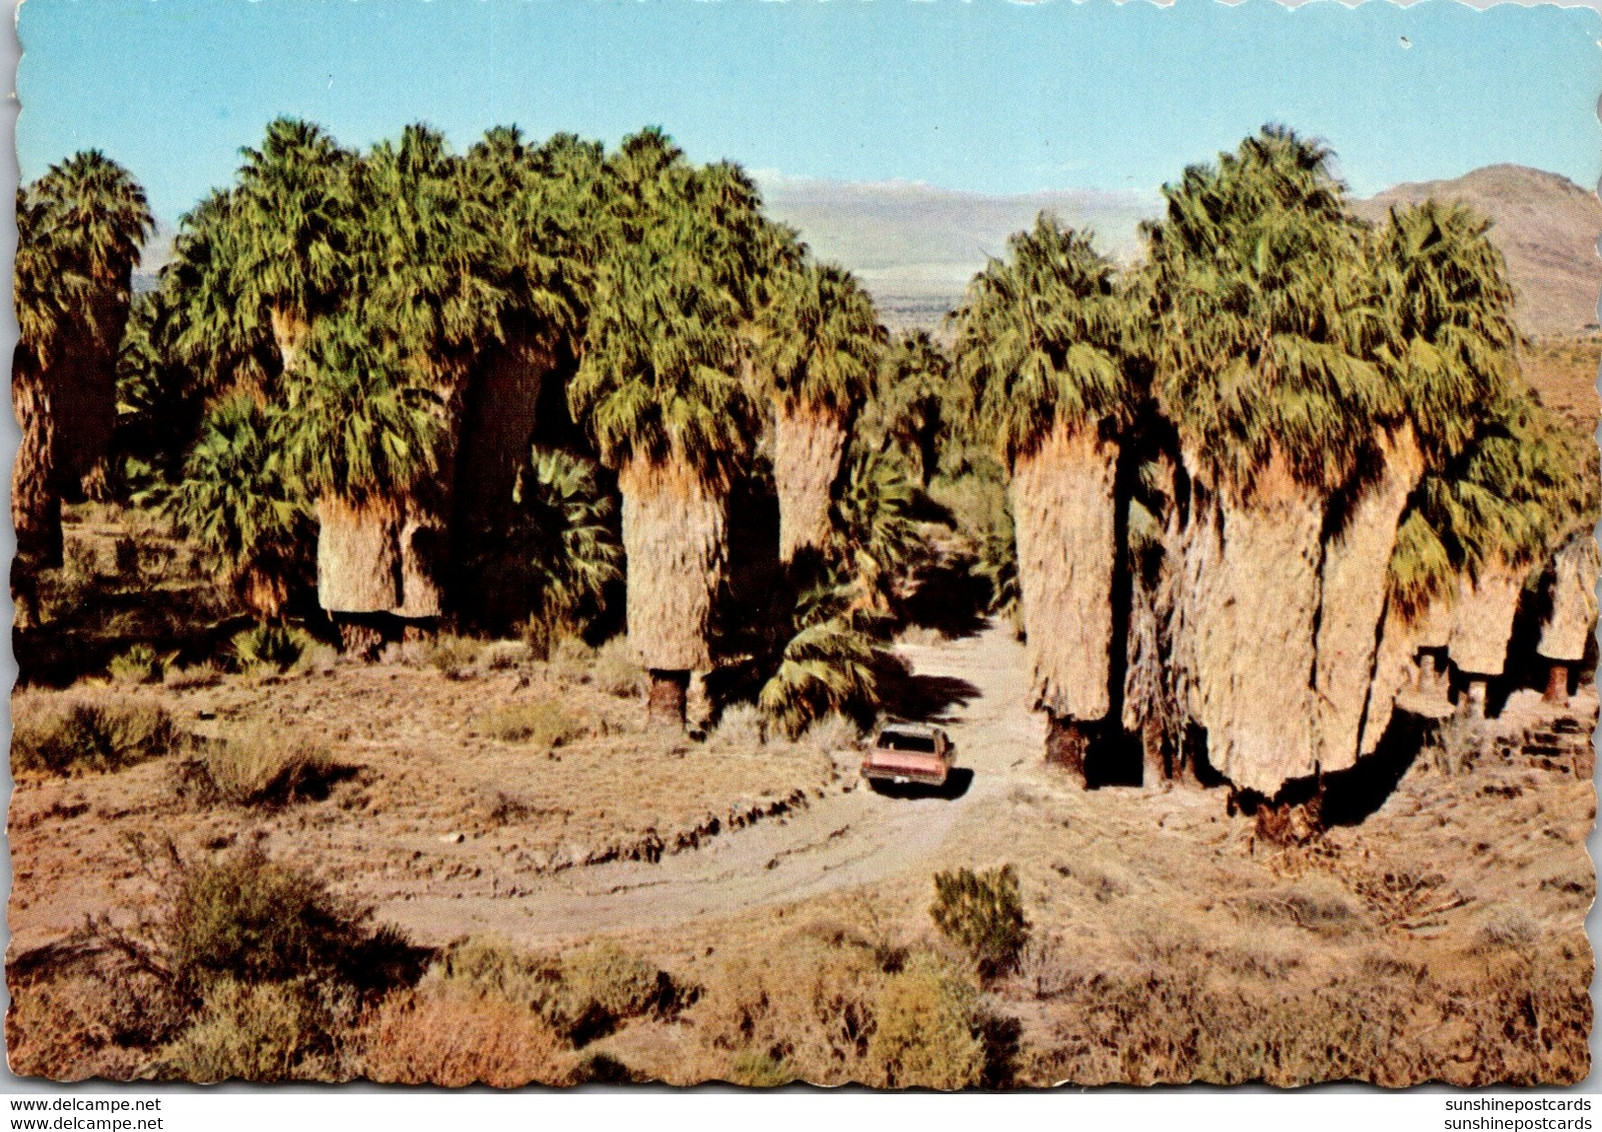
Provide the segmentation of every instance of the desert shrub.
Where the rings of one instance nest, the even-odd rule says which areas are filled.
[[[480,1082],[498,1088],[513,1088],[532,1082],[559,1083],[563,1076],[558,1057],[561,1043],[552,1027],[527,1008],[498,995],[480,993],[460,984],[443,983],[389,995],[376,1010],[365,1032],[363,1072],[375,1082],[460,1087]]]
[[[642,694],[645,683],[645,671],[638,662],[625,635],[612,637],[595,651],[592,672],[593,681],[596,687],[609,694],[621,698],[632,698]]]
[[[607,940],[563,955],[559,961],[563,991],[576,1017],[599,1011],[608,1019],[615,1021],[642,1015],[664,1001],[665,992],[671,994],[671,979],[641,958]]]
[[[920,647],[931,647],[940,645],[946,642],[947,636],[937,628],[920,625],[907,625],[897,635],[897,640],[899,644]]]
[[[124,965],[98,966],[92,971],[62,972],[53,977],[18,981],[10,986],[12,1006],[6,1017],[6,1043],[12,1070],[22,1076],[39,1076],[61,1081],[98,1077],[129,1079],[139,1074],[148,1049],[169,1038],[188,1018],[190,1003],[174,992],[168,983],[149,972]]]
[[[1489,739],[1483,722],[1466,713],[1456,713],[1434,726],[1427,743],[1430,764],[1445,775],[1453,776],[1467,772],[1489,746]]]
[[[806,744],[823,753],[833,757],[847,751],[852,752],[852,763],[856,762],[858,746],[862,740],[863,729],[853,720],[838,714],[831,714],[816,722],[805,737]]]
[[[610,1085],[636,1083],[649,1080],[648,1076],[639,1073],[613,1055],[600,1052],[592,1052],[581,1057],[563,1083],[569,1085],[594,1084],[606,1084]]]
[[[1013,969],[1029,937],[1029,925],[1023,913],[1016,870],[1010,864],[979,873],[963,867],[952,873],[941,872],[934,875],[936,897],[929,914],[940,933],[966,950],[975,963],[982,977],[991,978]]]
[[[260,624],[236,634],[231,640],[230,650],[237,668],[242,671],[272,670],[282,672],[294,666],[314,640],[303,630],[287,626]]]
[[[449,679],[463,679],[468,675],[472,667],[478,660],[483,649],[482,643],[476,640],[451,634],[441,634],[428,644],[424,652],[424,661]]]
[[[220,742],[208,743],[197,757],[178,768],[179,794],[192,795],[203,804],[221,803],[244,806],[283,805],[297,800],[326,797],[329,784],[342,770],[323,748],[308,738],[260,725]]]
[[[163,656],[157,653],[153,647],[144,643],[134,645],[111,660],[108,667],[111,677],[118,682],[140,684],[157,682],[162,678],[165,667],[173,661],[173,656]]]
[[[518,637],[531,659],[552,660],[565,648],[569,648],[569,641],[583,646],[581,627],[559,612],[542,612],[531,615],[518,625]]]
[[[977,990],[966,978],[926,953],[914,957],[903,971],[889,978],[880,994],[875,1008],[876,1026],[868,1048],[868,1058],[879,1079],[873,1083],[893,1088],[917,1087],[950,1090],[976,1086],[985,1068],[984,1044],[978,1032]]]
[[[621,1021],[672,1006],[679,993],[670,977],[642,959],[610,942],[602,942],[553,958],[527,953],[494,938],[474,937],[453,944],[443,951],[424,984],[445,984],[508,1001],[537,1014],[553,1032],[579,1046],[615,1028]]]
[[[728,1080],[735,1085],[751,1088],[774,1088],[784,1086],[796,1081],[796,1075],[787,1062],[760,1051],[744,1051],[734,1057],[729,1072]]]
[[[1079,1085],[1177,1083],[1237,1084],[1258,1081],[1282,1088],[1350,1078],[1394,1088],[1435,1080],[1461,1085],[1563,1083],[1580,1079],[1588,1071],[1591,1006],[1584,982],[1521,959],[1458,983],[1441,982],[1408,963],[1388,973],[1371,965],[1358,977],[1341,977],[1292,993],[1277,979],[1212,986],[1208,978],[1211,954],[1195,950],[1129,966],[1103,964],[1093,973],[1075,975],[1053,1001],[1025,1078],[1037,1083],[1069,1081]],[[1418,1024],[1420,1004],[1452,1002],[1453,1025],[1446,1031]]]
[[[749,703],[737,703],[724,709],[718,721],[713,738],[727,746],[739,749],[752,750],[765,746],[767,740],[767,728],[762,712],[756,705]]]
[[[155,702],[133,698],[121,698],[45,703],[20,699],[15,700],[12,758],[13,770],[65,774],[77,771],[110,772],[170,753],[179,743],[181,737],[168,712]]]
[[[1029,941],[1020,951],[1017,966],[1019,980],[1033,998],[1044,1000],[1052,998],[1066,990],[1070,984],[1070,970],[1058,941],[1052,938],[1041,938]]]
[[[1486,952],[1505,949],[1520,953],[1526,952],[1539,936],[1538,928],[1525,911],[1517,907],[1509,907],[1492,913],[1482,925],[1476,934],[1475,951]]]
[[[559,964],[554,960],[520,950],[494,937],[470,937],[452,944],[443,950],[429,973],[429,979],[471,989],[476,993],[497,996],[546,1017],[556,1014],[555,1003],[561,992],[561,973]]]
[[[208,988],[203,1008],[193,1024],[162,1050],[155,1063],[155,1075],[198,1083],[211,1083],[233,1079],[258,1082],[304,1079],[327,1080],[345,1078],[341,1038],[350,1030],[353,1018],[351,1001],[325,984],[304,979],[270,983],[250,983],[221,978]]]
[[[199,987],[227,978],[249,983],[287,980],[312,975],[336,978],[351,972],[370,937],[364,929],[365,913],[335,896],[314,877],[269,860],[261,850],[252,848],[186,869],[178,884],[168,926],[171,963],[182,982]]]
[[[483,649],[483,661],[490,670],[499,671],[513,669],[532,659],[533,654],[529,645],[522,641],[494,641]]]
[[[848,944],[831,945],[815,939],[799,939],[760,963],[737,959],[724,965],[695,1006],[694,1015],[702,1042],[713,1050],[764,1057],[784,1065],[792,1077],[816,1084],[839,1084],[871,1077],[866,1057],[875,1022],[874,1005],[885,978],[869,949]]]
[[[581,727],[555,701],[543,700],[508,704],[493,710],[484,718],[483,729],[492,738],[507,743],[522,743],[551,748],[558,747],[581,734]]]

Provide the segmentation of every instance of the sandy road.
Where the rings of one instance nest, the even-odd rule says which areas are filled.
[[[914,871],[951,836],[960,823],[979,820],[977,810],[1034,771],[1043,740],[1042,723],[1023,703],[1022,648],[1005,626],[993,625],[974,637],[935,646],[902,646],[916,676],[951,702],[938,717],[957,743],[958,766],[973,773],[966,790],[956,797],[886,797],[864,789],[829,795],[789,817],[728,832],[695,851],[669,856],[656,863],[621,862],[570,870],[545,879],[533,894],[513,898],[417,899],[389,904],[378,911],[422,939],[440,942],[470,932],[493,932],[514,940],[532,942],[597,932],[655,928],[805,898]]]

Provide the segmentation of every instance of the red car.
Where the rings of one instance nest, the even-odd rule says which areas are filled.
[[[941,728],[921,724],[891,723],[881,729],[868,749],[861,768],[862,777],[875,787],[881,784],[917,784],[935,787],[943,786],[954,763],[954,746]]]

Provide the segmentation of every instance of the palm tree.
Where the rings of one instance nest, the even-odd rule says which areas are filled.
[[[853,454],[833,511],[824,564],[851,596],[849,611],[857,621],[883,621],[894,617],[900,590],[926,549],[918,515],[927,509],[927,499],[894,454],[871,449]]]
[[[565,634],[581,634],[603,613],[609,588],[623,579],[623,555],[614,497],[602,490],[592,461],[558,450],[535,450],[531,461],[520,474],[512,497],[518,513],[509,537],[526,562],[535,581],[530,620],[541,628],[548,643]]]
[[[1391,399],[1397,412],[1381,419],[1366,468],[1341,494],[1338,529],[1326,539],[1315,679],[1319,709],[1320,770],[1342,770],[1355,764],[1386,606],[1386,578],[1404,508],[1423,474],[1443,468],[1464,448],[1514,377],[1513,293],[1500,255],[1486,237],[1490,223],[1461,205],[1441,205],[1432,200],[1406,209],[1395,209],[1374,241],[1375,302],[1382,321],[1377,356],[1383,374],[1401,396]]]
[[[1282,128],[1268,127],[1213,165],[1191,166],[1177,185],[1165,186],[1165,218],[1147,226],[1155,326],[1154,361],[1159,404],[1176,427],[1192,491],[1177,648],[1188,672],[1190,713],[1206,729],[1208,761],[1238,787],[1273,799],[1286,781],[1313,775],[1318,769],[1313,686],[1325,516],[1328,501],[1352,476],[1385,414],[1394,414],[1393,396],[1370,358],[1363,228],[1344,210],[1343,187],[1328,171],[1329,151]]]
[[[314,501],[318,524],[317,579],[319,603],[337,620],[347,648],[370,655],[381,641],[366,615],[391,613],[401,605],[403,566],[400,553],[401,501],[409,497],[419,480],[435,472],[441,420],[434,392],[403,364],[397,348],[354,314],[320,319],[296,369],[297,379],[287,388],[282,445],[291,474],[306,497]]]
[[[490,255],[487,209],[469,188],[464,163],[448,153],[442,134],[420,124],[406,127],[398,146],[381,141],[352,171],[352,196],[363,220],[352,249],[362,290],[360,315],[368,325],[394,342],[400,363],[410,370],[414,381],[431,392],[438,421],[426,474],[411,480],[404,495],[392,498],[370,514],[375,526],[363,539],[376,542],[389,515],[397,516],[401,588],[391,614],[409,621],[432,621],[446,613],[445,586],[457,443],[468,371],[487,343],[500,337],[499,313],[505,296],[485,267]]]
[[[799,738],[810,726],[831,714],[854,716],[861,720],[871,718],[878,704],[878,680],[874,667],[877,656],[868,640],[845,619],[833,618],[804,624],[786,645],[776,672],[762,687],[758,703],[765,717],[792,739]]]
[[[1471,710],[1483,713],[1487,678],[1502,675],[1523,583],[1533,567],[1578,529],[1590,532],[1597,511],[1586,473],[1596,460],[1590,441],[1566,430],[1526,392],[1506,400],[1493,429],[1478,443],[1459,478],[1440,493],[1440,521],[1465,566],[1460,572],[1458,610],[1447,652],[1454,666],[1468,678],[1467,693]]]
[[[1598,608],[1595,591],[1602,564],[1595,539],[1589,531],[1583,531],[1568,540],[1554,556],[1549,571],[1546,614],[1542,621],[1537,653],[1548,662],[1548,681],[1544,698],[1550,703],[1564,705],[1568,704],[1570,668],[1583,660],[1597,624]]]
[[[760,225],[755,189],[731,168],[692,169],[659,133],[631,137],[614,161],[619,232],[598,272],[582,362],[567,392],[571,411],[592,437],[603,463],[616,471],[623,499],[622,528],[627,565],[626,615],[629,640],[651,675],[651,716],[682,726],[689,673],[711,668],[709,626],[726,559],[726,507],[729,488],[749,450],[753,429],[753,409],[740,380],[740,328],[748,316],[749,234]]]
[[[13,408],[22,433],[12,472],[11,514],[17,541],[17,582],[27,581],[36,570],[60,565],[62,555],[61,500],[54,476],[56,417],[51,374],[56,371],[73,313],[86,307],[90,283],[56,246],[57,232],[48,222],[43,205],[25,192],[18,191],[16,215],[18,234],[14,279],[15,302],[20,334],[14,356],[12,380]]]
[[[81,301],[74,303],[70,316],[73,332],[65,337],[49,376],[55,420],[55,475],[63,492],[103,499],[108,491],[110,446],[116,418],[116,359],[132,297],[131,277],[143,244],[155,227],[143,190],[127,170],[97,150],[88,150],[52,167],[27,190],[38,211],[35,222],[51,229],[60,269],[69,268],[87,283]]]
[[[1113,583],[1119,555],[1116,486],[1120,434],[1136,403],[1138,391],[1123,361],[1130,326],[1129,307],[1117,287],[1113,264],[1095,251],[1089,238],[1042,214],[1033,230],[1012,236],[1007,261],[993,260],[973,281],[958,315],[957,368],[974,390],[977,411],[1011,477],[1009,492],[1016,533],[1018,568],[1032,701],[1048,718],[1047,758],[1082,773],[1088,745],[1102,728],[1111,706],[1111,661],[1114,624]]]
[[[348,243],[353,204],[347,183],[354,157],[318,126],[298,119],[280,118],[268,123],[261,149],[246,148],[228,214],[231,227],[226,245],[233,253],[225,267],[236,290],[232,296],[213,294],[204,298],[212,302],[232,300],[237,309],[223,318],[243,318],[270,331],[283,372],[294,371],[316,318],[333,310],[345,293],[350,269]]]
[[[157,491],[153,498],[181,531],[196,541],[204,552],[220,563],[225,575],[245,605],[262,621],[278,621],[302,567],[310,520],[307,504],[283,469],[284,452],[279,442],[284,423],[278,414],[245,391],[235,391],[213,406],[202,422],[198,439],[184,459],[181,478],[169,491]]]
[[[939,468],[941,446],[954,422],[947,406],[952,378],[950,360],[925,329],[900,335],[885,354],[879,381],[879,401],[886,431],[891,440],[915,457],[922,486],[927,489]]]
[[[486,552],[487,540],[514,521],[513,488],[527,464],[541,406],[561,405],[548,394],[547,383],[572,370],[587,308],[590,280],[604,231],[604,153],[601,146],[560,133],[539,147],[528,145],[515,128],[495,128],[468,152],[465,161],[467,182],[489,226],[484,273],[503,294],[498,340],[490,341],[472,364],[463,400],[453,518],[462,596],[470,604],[489,576],[519,569],[518,556],[497,561]],[[559,431],[564,421],[547,421],[544,432]]]
[[[769,394],[774,414],[773,468],[780,508],[780,559],[789,563],[804,549],[820,550],[830,537],[829,514],[853,417],[871,391],[883,335],[871,298],[848,272],[835,265],[806,262],[784,275],[772,303],[763,311],[764,337],[761,364],[771,385]]]
[[[1366,706],[1360,753],[1374,750],[1392,717],[1395,696],[1405,683],[1407,670],[1420,648],[1446,648],[1454,665],[1467,677],[1469,707],[1483,711],[1486,679],[1502,673],[1521,588],[1532,565],[1578,530],[1590,531],[1595,510],[1595,449],[1588,439],[1559,425],[1523,387],[1515,386],[1488,407],[1479,434],[1445,468],[1422,479],[1400,527],[1387,578],[1388,611],[1379,648],[1381,658]]]

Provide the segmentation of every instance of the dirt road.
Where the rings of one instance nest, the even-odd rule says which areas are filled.
[[[666,857],[657,863],[620,862],[569,870],[541,880],[533,894],[507,899],[473,897],[406,900],[385,905],[378,912],[426,941],[443,941],[470,932],[491,932],[526,943],[589,933],[653,928],[799,899],[910,873],[926,884],[919,867],[963,824],[977,821],[984,804],[1037,772],[1043,724],[1023,703],[1022,649],[1006,626],[993,625],[974,637],[934,646],[901,646],[927,696],[948,705],[936,716],[957,744],[961,792],[947,797],[886,797],[864,789],[829,795],[791,816],[727,832],[694,851]]]

